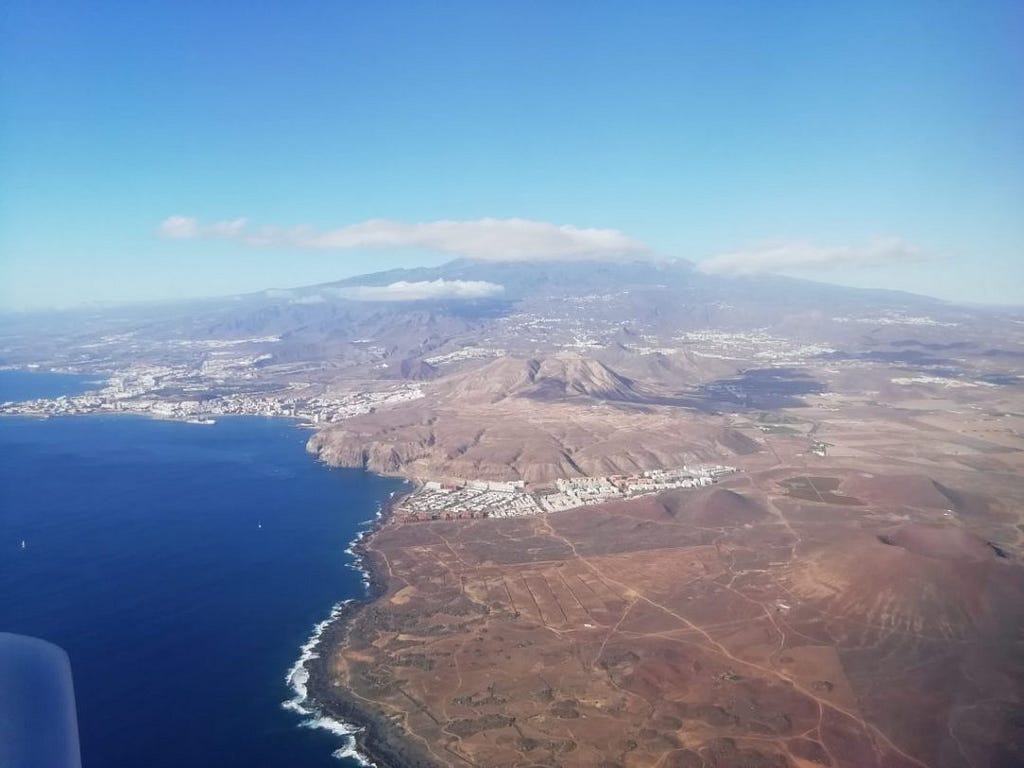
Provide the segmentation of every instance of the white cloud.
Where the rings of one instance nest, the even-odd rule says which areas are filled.
[[[715,274],[736,274],[740,275],[801,270],[827,270],[843,268],[874,267],[893,263],[922,260],[925,256],[919,248],[900,238],[877,238],[863,246],[844,246],[822,247],[807,242],[791,242],[758,246],[737,251],[718,254],[698,263],[697,268],[701,272]]]
[[[618,259],[642,258],[648,255],[648,249],[643,243],[613,229],[582,228],[518,218],[503,219],[487,218],[475,220],[443,220],[421,223],[405,223],[391,220],[375,219],[327,231],[320,231],[307,227],[264,227],[250,231],[244,218],[203,226],[194,219],[174,215],[163,222],[159,230],[164,237],[187,238],[229,237],[239,239],[250,245],[263,247],[278,246],[320,249],[423,249],[483,260],[500,261]]]
[[[201,225],[199,221],[193,217],[175,215],[168,217],[162,221],[158,228],[158,233],[161,237],[169,239],[228,238],[237,238],[242,236],[247,225],[247,219],[241,218],[217,222],[207,225]]]
[[[198,222],[195,218],[183,216],[176,215],[170,216],[163,220],[159,226],[158,231],[161,237],[171,239],[191,239],[199,236],[199,226]]]
[[[364,301],[410,301],[436,299],[470,299],[494,297],[504,292],[503,285],[485,281],[471,281],[438,279],[431,281],[421,281],[415,282],[401,281],[381,286],[354,286],[335,289],[337,294],[343,298]]]
[[[208,237],[219,238],[235,238],[242,235],[247,225],[247,220],[244,218],[235,218],[237,219],[223,221],[214,223],[206,227],[204,234]]]

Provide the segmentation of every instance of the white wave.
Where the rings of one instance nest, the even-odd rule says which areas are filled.
[[[316,624],[308,640],[301,646],[299,657],[286,674],[286,682],[294,694],[292,698],[282,703],[282,707],[296,713],[305,719],[299,724],[303,727],[325,730],[344,739],[343,746],[333,753],[335,758],[355,760],[363,768],[376,768],[367,756],[358,751],[355,737],[363,728],[325,716],[308,697],[309,672],[307,668],[308,662],[319,657],[318,648],[323,633],[339,616],[344,608],[352,600],[345,600],[333,606],[327,618]],[[365,594],[371,583],[370,573],[363,567],[363,557],[354,550],[383,514],[383,505],[378,504],[374,518],[363,522],[363,527],[344,551],[353,560],[347,565],[361,573]]]
[[[309,672],[306,665],[310,661],[319,657],[318,648],[323,633],[330,624],[337,619],[344,607],[351,600],[346,600],[335,605],[326,619],[316,624],[308,640],[301,646],[299,657],[287,673],[286,682],[294,693],[293,697],[282,703],[282,707],[296,713],[304,718],[300,725],[304,727],[325,730],[344,739],[343,746],[332,754],[339,759],[349,758],[368,768],[373,768],[374,764],[364,755],[358,751],[355,736],[362,728],[325,716],[310,700],[308,694]]]
[[[321,716],[309,719],[302,723],[302,727],[325,730],[336,735],[343,737],[346,741],[361,729],[331,718]]]
[[[339,759],[344,759],[346,758],[354,760],[361,766],[365,768],[376,768],[375,764],[370,761],[361,753],[355,747],[355,738],[349,737],[350,743],[332,753],[333,756]]]
[[[311,710],[307,709],[306,704],[308,697],[308,691],[307,687],[309,675],[306,665],[308,661],[319,657],[317,647],[324,631],[338,616],[345,605],[350,601],[345,600],[333,606],[328,618],[316,624],[310,638],[300,647],[300,656],[287,673],[286,682],[296,695],[282,704],[284,707],[302,714],[312,714]]]
[[[361,574],[361,579],[364,589],[364,593],[368,591],[372,583],[370,572],[363,566],[363,557],[354,550],[372,531],[374,526],[383,516],[384,504],[378,503],[375,513],[374,518],[366,520],[361,523],[362,527],[357,533],[353,540],[345,551],[353,560],[346,565]]]

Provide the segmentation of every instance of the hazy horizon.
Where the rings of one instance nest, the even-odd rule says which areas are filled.
[[[0,307],[0,316],[24,316],[84,312],[109,309],[140,309],[187,304],[191,302],[212,302],[266,294],[268,298],[284,298],[284,294],[356,278],[378,274],[395,269],[419,269],[425,266],[416,262],[408,267],[400,266],[377,272],[360,272],[328,279],[318,283],[301,283],[276,285],[227,293],[223,292],[201,293],[163,297],[147,297],[86,301],[65,304],[22,307]],[[782,274],[765,274],[766,277],[791,277],[795,279],[832,287],[895,292],[945,302],[955,306],[994,310],[1006,309],[1015,310],[1024,308],[1024,298],[1018,302],[975,302],[952,299],[898,288],[887,288],[883,286],[861,286],[837,283],[813,277],[798,277]],[[428,295],[412,297],[414,301],[473,299],[478,298],[494,298],[491,296]],[[376,298],[368,296],[361,300],[388,301],[387,297]],[[443,267],[455,260],[441,261],[436,267]],[[338,294],[337,299],[353,298]],[[737,275],[733,277],[749,277],[749,275]],[[673,260],[666,260],[660,263],[667,264]],[[557,261],[543,262],[554,265]]]

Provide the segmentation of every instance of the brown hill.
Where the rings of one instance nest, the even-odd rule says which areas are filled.
[[[952,509],[962,514],[981,514],[988,510],[988,501],[983,496],[948,487],[923,475],[874,475],[860,474],[847,477],[840,486],[844,494],[876,504],[942,509]]]
[[[450,377],[444,385],[450,398],[468,402],[480,402],[493,403],[511,397],[557,400],[582,396],[601,400],[642,401],[644,396],[636,390],[633,382],[596,360],[572,353],[562,353],[542,358],[502,358],[475,369]]]
[[[980,561],[989,560],[999,556],[998,551],[978,536],[962,528],[953,525],[935,526],[911,523],[906,523],[882,530],[877,536],[882,543],[900,547],[910,552],[932,558],[955,560]]]
[[[831,616],[842,617],[863,627],[874,627],[883,635],[892,632],[913,633],[928,637],[963,640],[979,633],[992,637],[1009,637],[1024,620],[1024,568],[1002,557],[981,539],[952,525],[946,528],[907,524],[876,531],[874,535],[866,531],[842,536],[800,560],[788,586],[792,592]]]
[[[688,351],[639,353],[622,346],[613,346],[599,352],[602,362],[633,380],[667,393],[682,393],[704,382],[735,375],[739,370],[738,362],[715,358],[699,357]]]
[[[403,359],[399,368],[400,375],[403,379],[410,380],[427,380],[437,377],[437,369],[424,361],[414,357]]]
[[[711,488],[698,491],[687,490],[667,492],[658,497],[660,504],[670,516],[680,521],[703,527],[718,527],[740,525],[757,521],[766,517],[768,513],[762,505],[750,497],[722,488]]]

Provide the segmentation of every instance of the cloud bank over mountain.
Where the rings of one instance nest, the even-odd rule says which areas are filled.
[[[375,251],[422,250],[487,262],[599,261],[622,262],[656,259],[647,244],[616,229],[578,227],[520,218],[488,218],[410,223],[378,218],[325,231],[306,226],[252,226],[245,217],[205,223],[191,216],[173,215],[161,222],[157,230],[161,238],[175,240],[230,240],[255,248],[285,248],[332,251]],[[858,245],[821,245],[802,240],[767,243],[711,255],[695,265],[701,273],[721,275],[749,275],[791,272],[806,273],[882,267],[928,260],[929,256],[916,245],[900,237],[880,237]],[[406,294],[418,298],[466,297],[473,292],[492,290],[467,280],[463,286],[416,283],[372,288],[346,297],[373,300],[401,300]],[[390,288],[395,298],[372,299],[383,288]],[[433,292],[439,295],[421,296],[416,294]]]
[[[505,289],[501,285],[486,281],[448,280],[442,278],[430,281],[400,281],[380,286],[353,286],[336,289],[336,294],[345,299],[364,301],[408,301],[450,299],[468,299],[491,298],[502,294]]]
[[[843,268],[877,267],[900,262],[911,262],[924,260],[926,256],[920,248],[900,238],[888,237],[876,239],[862,246],[838,246],[824,247],[805,242],[789,242],[764,245],[715,255],[698,263],[697,269],[708,274],[724,274],[743,275],[800,270],[824,271]]]
[[[255,247],[287,247],[332,250],[382,249],[421,249],[481,260],[499,261],[582,260],[616,260],[648,258],[651,252],[645,244],[614,229],[584,228],[519,218],[462,220],[442,220],[418,223],[408,223],[383,219],[375,219],[330,230],[319,230],[309,227],[250,227],[248,221],[242,218],[205,224],[193,217],[176,215],[165,219],[158,227],[158,234],[165,239],[233,239]]]

